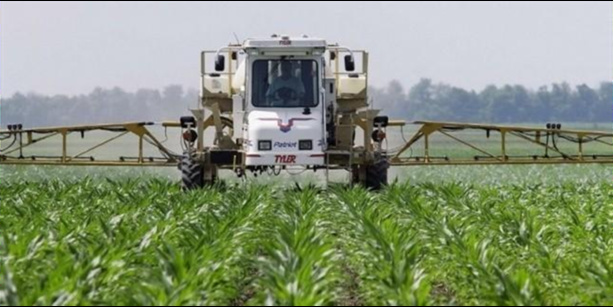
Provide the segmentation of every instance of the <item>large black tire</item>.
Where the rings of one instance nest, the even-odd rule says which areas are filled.
[[[385,187],[388,183],[388,172],[389,164],[386,158],[385,158],[378,153],[376,153],[374,163],[372,164],[360,166],[354,165],[352,168],[352,183],[361,185],[367,189],[376,191],[381,189]],[[361,179],[360,173],[362,173],[364,179]]]
[[[385,187],[388,183],[388,172],[389,164],[387,160],[383,158],[378,157],[374,164],[366,166],[366,179],[364,185],[367,189],[374,190],[380,190]]]
[[[203,165],[199,163],[192,157],[186,153],[181,158],[179,166],[182,176],[182,190],[186,191],[203,188],[204,186],[204,169]]]

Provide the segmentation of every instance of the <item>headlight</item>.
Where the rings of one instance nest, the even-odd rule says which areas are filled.
[[[312,140],[300,140],[299,143],[299,150],[311,150],[313,149],[313,145]]]
[[[270,151],[272,148],[272,143],[270,140],[262,141],[262,140],[258,142],[258,150],[263,151]]]

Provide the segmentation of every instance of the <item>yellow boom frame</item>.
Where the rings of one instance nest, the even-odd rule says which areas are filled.
[[[612,146],[613,133],[598,131],[577,130],[547,129],[512,126],[486,125],[481,124],[423,121],[414,122],[422,127],[390,158],[390,164],[407,166],[416,165],[481,165],[504,164],[578,164],[601,163],[613,163],[613,153],[605,155],[592,153],[586,150],[586,146],[592,142]],[[430,156],[431,145],[430,140],[435,134],[445,135],[454,145],[467,147],[484,155],[471,158],[435,157]],[[500,134],[500,154],[495,154],[472,142],[454,136],[452,132],[461,130],[483,131],[488,139],[492,132]],[[530,145],[536,144],[546,150],[544,155],[516,156],[508,156],[507,151],[507,136],[514,136]],[[556,143],[543,142],[543,138],[556,138],[566,140],[571,140],[577,144],[576,151],[570,152],[557,148]],[[423,141],[423,156],[406,157],[405,153],[420,141]],[[554,153],[553,157],[548,155],[549,151]]]
[[[6,139],[14,137],[15,143],[20,142],[16,146],[12,146],[0,152],[0,164],[23,165],[61,165],[84,166],[177,166],[177,157],[156,138],[147,127],[156,125],[155,123],[147,122],[132,122],[130,123],[73,126],[15,130],[6,130],[0,131],[0,136]],[[90,153],[127,135],[137,135],[138,156],[133,158],[121,157],[111,160],[99,160],[92,157],[85,157],[85,154]],[[105,131],[117,134],[98,143],[75,155],[68,155],[69,142],[67,136],[74,133],[80,133],[83,137],[85,133],[93,131]],[[23,156],[24,149],[34,144],[38,144],[58,135],[62,138],[61,144],[62,152],[61,156]],[[144,157],[144,146],[152,146],[158,149],[165,157]],[[179,122],[165,122],[161,124],[166,128],[179,126]],[[15,157],[15,153],[20,154]]]
[[[590,151],[589,145],[595,143],[613,146],[613,133],[598,131],[530,128],[526,127],[426,121],[413,122],[421,127],[396,153],[388,153],[390,165],[395,166],[440,165],[484,165],[507,164],[590,164],[597,163],[604,164],[613,163],[613,154],[597,154]],[[161,126],[166,129],[171,128],[180,128],[180,122],[169,121],[161,123],[145,122],[57,127],[29,129],[0,130],[0,140],[13,139],[11,146],[0,150],[0,165],[61,165],[84,166],[140,166],[159,167],[176,166],[179,160],[179,155],[174,153],[155,137],[149,128],[155,126]],[[106,145],[127,135],[137,135],[138,157],[120,157],[105,160],[84,156]],[[470,158],[449,156],[437,157],[430,154],[433,148],[430,139],[437,134],[445,136],[454,144],[467,147],[483,155]],[[75,155],[68,155],[69,142],[67,136],[74,133],[84,134],[93,131],[105,131],[117,134],[88,148]],[[453,135],[453,131],[460,130],[484,131],[488,139],[491,133],[500,133],[500,153],[493,153],[477,144]],[[24,149],[34,144],[43,142],[58,134],[62,139],[60,156],[24,156]],[[507,136],[514,136],[528,144],[540,146],[545,150],[545,155],[517,156],[507,155]],[[544,138],[555,138],[576,142],[577,146],[575,151],[563,150],[548,142],[543,142]],[[161,157],[144,157],[145,146],[150,146],[159,150]],[[406,155],[407,151],[415,149],[420,141],[423,141],[423,155]],[[216,124],[212,115],[204,123],[203,130]],[[390,127],[396,127],[405,125],[400,121],[390,121]],[[547,152],[552,152],[551,157]]]

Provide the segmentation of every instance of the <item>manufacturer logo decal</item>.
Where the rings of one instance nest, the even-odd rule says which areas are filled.
[[[275,155],[275,163],[293,164],[296,163],[296,155]]]
[[[290,131],[295,121],[305,121],[316,120],[313,118],[290,118],[287,124],[283,124],[282,119],[272,118],[259,118],[259,120],[266,121],[276,121],[278,126],[280,129],[280,131],[286,133]]]
[[[297,142],[274,142],[274,147],[277,148],[296,148],[297,146]]]

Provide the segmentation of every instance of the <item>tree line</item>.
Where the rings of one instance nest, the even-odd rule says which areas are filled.
[[[385,89],[374,89],[370,92],[376,104],[376,108],[383,107],[387,113],[411,120],[427,120],[462,121],[497,123],[543,123],[551,121],[564,122],[610,122],[613,117],[613,82],[602,82],[599,87],[593,88],[584,84],[572,87],[567,83],[556,83],[533,90],[520,85],[509,85],[499,86],[491,85],[480,91],[468,90],[440,83],[434,83],[429,79],[423,79],[406,92],[398,81],[392,81]]]
[[[198,103],[198,92],[194,90],[184,90],[182,86],[176,85],[170,85],[161,90],[153,89],[140,89],[134,92],[129,92],[117,87],[109,89],[97,88],[88,94],[71,96],[63,95],[46,96],[33,93],[16,93],[9,98],[3,98],[0,105],[0,120],[3,126],[9,124],[22,123],[26,127],[103,123],[176,120],[181,116],[189,114],[188,108],[195,108]]]
[[[612,121],[613,82],[603,82],[596,89],[583,84],[573,87],[566,83],[554,84],[533,90],[520,85],[489,86],[480,91],[468,90],[440,83],[435,83],[428,79],[423,79],[406,91],[398,81],[391,81],[386,88],[370,88],[370,95],[376,108],[384,109],[383,113],[408,120],[431,120],[501,123],[590,122],[608,122]],[[198,102],[198,91],[191,89],[185,89],[178,85],[170,85],[161,90],[153,89],[141,89],[134,92],[129,92],[117,87],[109,89],[96,88],[90,94],[71,96],[61,95],[47,96],[34,93],[17,93],[10,97],[2,99],[0,107],[0,118],[2,125],[21,123],[26,127],[133,121],[149,121],[176,120],[181,116],[189,114],[188,109],[196,107]]]

